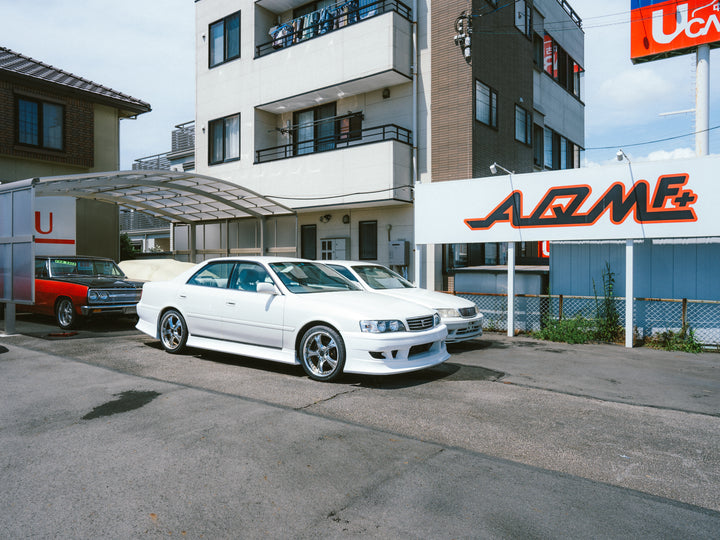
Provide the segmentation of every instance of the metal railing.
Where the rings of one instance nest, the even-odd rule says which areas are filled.
[[[284,159],[355,146],[393,140],[412,145],[412,131],[393,124],[385,125],[357,130],[344,133],[338,132],[331,136],[315,138],[279,146],[257,150],[255,163],[261,163]]]
[[[582,28],[582,20],[578,14],[574,10],[567,0],[557,0],[557,1],[569,15],[574,23],[579,27],[577,28]]]
[[[279,25],[273,33],[273,39],[256,47],[256,57],[260,57],[295,45],[380,15],[390,12],[394,12],[411,22],[411,8],[396,0],[378,0],[367,5],[359,6],[359,3],[350,1],[337,4],[334,8],[325,8]],[[305,26],[305,20],[309,23]]]
[[[693,329],[697,341],[706,346],[720,347],[720,301],[679,299],[645,298],[635,298],[633,312],[636,337],[641,340],[652,337],[669,330],[677,332],[686,327]],[[524,332],[534,332],[540,330],[547,321],[581,316],[589,320],[595,320],[597,316],[598,304],[604,301],[604,297],[559,295],[535,295],[523,294],[515,296],[515,329]],[[461,292],[449,292],[474,302],[485,317],[483,325],[485,330],[507,331],[507,294]],[[625,297],[614,297],[613,301],[619,318],[618,324],[623,327],[625,323]]]
[[[148,156],[136,159],[132,165],[132,170],[169,170],[170,166],[170,161],[167,156],[169,152],[164,152],[164,153]]]

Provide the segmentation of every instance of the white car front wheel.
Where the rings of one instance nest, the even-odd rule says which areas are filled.
[[[311,328],[305,332],[300,344],[299,356],[303,369],[310,378],[320,381],[332,381],[341,375],[345,365],[345,347],[342,338],[337,331],[327,326],[319,325]]]

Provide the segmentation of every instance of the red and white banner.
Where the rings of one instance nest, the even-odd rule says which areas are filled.
[[[715,43],[720,41],[720,0],[631,0],[631,58],[635,63],[660,58],[672,52],[690,52],[699,45]]]

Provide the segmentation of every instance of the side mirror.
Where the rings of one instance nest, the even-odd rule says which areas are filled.
[[[263,282],[261,282],[256,284],[256,291],[259,293],[274,295],[279,294],[274,284]]]

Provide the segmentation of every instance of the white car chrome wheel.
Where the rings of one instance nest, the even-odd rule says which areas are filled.
[[[166,351],[173,354],[181,352],[186,344],[187,338],[187,329],[186,324],[181,314],[174,310],[169,310],[162,315],[159,327],[161,344]]]
[[[321,381],[329,381],[335,379],[342,373],[345,362],[345,348],[341,336],[332,328],[325,326],[316,326],[309,329],[304,335],[300,347],[300,359],[305,372],[313,379]]]

